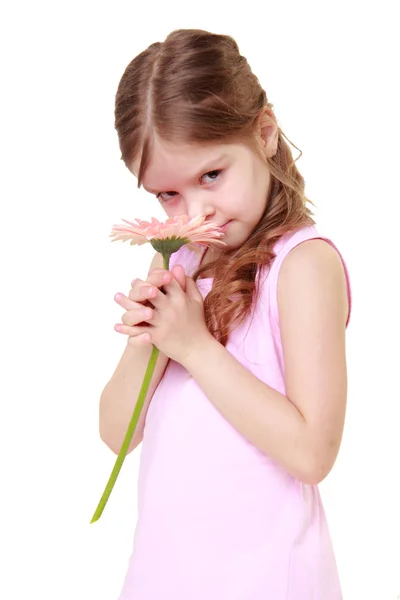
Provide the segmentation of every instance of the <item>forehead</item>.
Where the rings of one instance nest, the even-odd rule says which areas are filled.
[[[233,144],[195,144],[171,143],[157,140],[153,144],[146,169],[143,178],[142,184],[146,189],[155,191],[171,189],[179,184],[181,185],[209,170],[219,168],[222,162],[234,158],[238,148]],[[140,157],[132,163],[132,171],[137,177],[140,161]]]

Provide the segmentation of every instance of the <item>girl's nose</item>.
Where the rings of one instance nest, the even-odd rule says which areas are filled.
[[[215,209],[207,201],[207,205],[199,199],[196,203],[194,200],[187,202],[187,208],[188,212],[187,213],[190,218],[196,217],[200,215],[204,215],[207,220],[212,220],[212,218],[215,213]]]

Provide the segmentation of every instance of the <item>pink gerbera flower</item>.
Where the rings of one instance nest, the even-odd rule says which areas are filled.
[[[156,218],[152,218],[150,223],[136,218],[134,222],[127,221],[123,219],[125,225],[114,225],[110,237],[115,241],[119,240],[124,242],[129,241],[131,245],[141,245],[149,241],[155,249],[162,254],[171,254],[176,251],[182,246],[188,244],[193,245],[207,246],[211,244],[219,246],[227,245],[221,239],[224,235],[219,226],[212,222],[204,223],[205,216],[199,216],[191,219],[186,215],[181,215],[176,217],[170,218],[163,222],[158,221]]]

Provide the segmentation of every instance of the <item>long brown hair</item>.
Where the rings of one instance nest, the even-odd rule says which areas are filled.
[[[152,140],[155,134],[162,139],[192,143],[221,143],[244,142],[253,146],[255,123],[265,111],[276,121],[272,104],[268,102],[266,94],[232,37],[210,33],[206,31],[189,29],[173,31],[163,43],[154,43],[132,60],[123,74],[117,90],[115,106],[115,125],[118,135],[122,159],[128,169],[139,156],[138,186],[140,186],[151,152]],[[315,223],[307,203],[313,204],[304,194],[305,183],[295,164],[286,137],[278,126],[279,136],[276,154],[271,158],[266,158],[271,175],[271,187],[264,214],[246,242],[238,249],[224,253],[214,262],[199,267],[193,276],[196,280],[203,272],[214,269],[215,274],[212,288],[204,302],[205,319],[210,332],[225,346],[233,324],[240,324],[249,313],[257,295],[256,276],[260,266],[268,266],[274,257],[273,246],[284,233]]]

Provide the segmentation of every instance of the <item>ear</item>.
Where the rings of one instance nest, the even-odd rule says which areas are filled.
[[[279,137],[279,130],[274,113],[270,108],[265,108],[257,120],[256,125],[256,137],[261,147],[262,152],[268,159],[275,155],[277,150]]]

